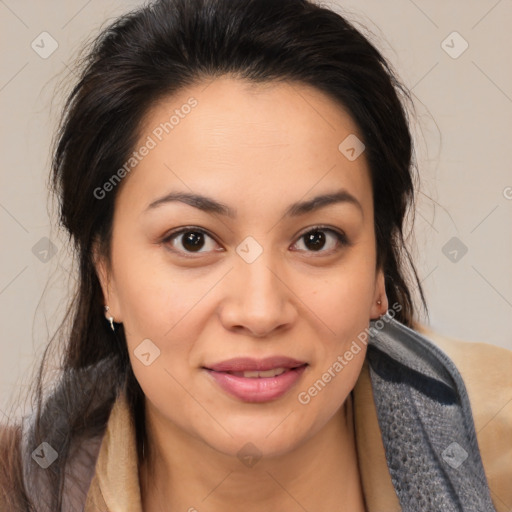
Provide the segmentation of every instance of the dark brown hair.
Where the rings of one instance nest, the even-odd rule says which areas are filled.
[[[29,452],[45,440],[60,454],[58,458],[45,472],[45,507],[53,512],[61,510],[66,497],[65,469],[81,442],[101,435],[119,389],[126,389],[136,422],[139,448],[144,437],[144,395],[131,370],[122,324],[114,335],[104,317],[102,290],[91,258],[95,241],[108,260],[114,208],[117,188],[100,200],[92,193],[120,169],[134,149],[144,117],[151,105],[187,87],[225,74],[256,83],[286,81],[313,86],[342,106],[358,125],[366,150],[373,191],[378,268],[384,269],[389,303],[402,305],[394,318],[413,328],[415,312],[410,284],[414,283],[426,311],[425,299],[403,233],[406,214],[414,205],[413,147],[404,100],[413,104],[409,94],[380,52],[344,16],[306,0],[157,0],[116,19],[95,40],[80,65],[80,76],[65,104],[52,159],[52,184],[59,201],[61,225],[67,230],[78,264],[78,286],[67,314],[72,323],[65,335],[60,376],[49,399],[43,401],[44,354],[35,388],[37,404],[32,423],[23,438]],[[24,488],[22,466],[30,463],[20,451],[21,426],[3,431],[1,487],[9,510],[40,510],[41,503],[30,503],[31,492]],[[104,372],[90,377],[88,370],[101,364]],[[28,486],[36,488],[36,477]]]

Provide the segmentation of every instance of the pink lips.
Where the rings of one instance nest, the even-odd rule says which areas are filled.
[[[237,358],[210,365],[204,368],[224,391],[246,402],[264,402],[277,399],[286,393],[297,382],[307,366],[305,362],[282,356],[275,356],[263,359]],[[269,377],[245,377],[241,374],[246,371],[266,371],[283,367],[284,372],[278,375]]]

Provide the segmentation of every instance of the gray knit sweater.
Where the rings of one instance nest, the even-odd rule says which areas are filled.
[[[415,331],[392,319],[386,319],[385,326],[379,330],[375,329],[375,322],[371,322],[372,334],[367,353],[374,397],[388,465],[392,480],[404,512],[496,512],[492,502],[477,442],[475,429],[468,396],[462,377],[449,357],[429,340]]]
[[[395,320],[386,314],[378,324],[371,320],[367,355],[373,392],[389,471],[403,512],[496,512],[492,502],[477,443],[475,429],[468,396],[461,376],[451,360],[430,340]],[[83,439],[75,443],[67,418],[83,406],[83,400],[88,396],[84,424],[89,417],[97,421],[101,414],[94,411],[105,411],[105,403],[112,404],[116,396],[111,383],[114,360],[104,360],[92,367],[67,375],[68,383],[73,383],[75,391],[64,394],[57,389],[48,402],[43,421],[47,426],[44,438],[57,452],[71,455],[66,467],[65,494],[63,512],[82,511],[89,485],[94,473],[94,465],[99,449],[102,431],[88,441]],[[52,502],[50,490],[56,485],[48,479],[50,472],[36,463],[32,454],[42,439],[33,439],[33,415],[24,418],[23,452],[25,488],[40,512],[57,512]],[[62,458],[57,458],[51,468],[52,473],[57,475]],[[101,405],[95,410],[94,401]],[[103,420],[106,426],[107,415]]]

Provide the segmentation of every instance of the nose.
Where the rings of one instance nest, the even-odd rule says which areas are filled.
[[[256,261],[249,263],[242,260],[238,260],[225,283],[227,293],[220,311],[220,319],[226,329],[260,338],[271,336],[275,332],[285,330],[291,327],[298,315],[292,285],[281,270],[265,256],[265,251]]]

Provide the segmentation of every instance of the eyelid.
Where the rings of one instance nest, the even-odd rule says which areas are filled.
[[[219,244],[213,235],[212,235],[206,230],[202,228],[195,226],[184,226],[168,233],[164,235],[160,242],[162,244],[167,245],[172,239],[188,232],[197,232],[207,236]],[[201,252],[196,253],[183,251],[170,248],[169,250],[175,254],[178,254],[184,257],[191,258],[195,258],[194,254],[208,254],[208,252]],[[217,252],[222,252],[220,251],[214,251]]]
[[[319,250],[321,251],[301,251],[313,256],[316,254],[327,255],[337,252],[342,248],[352,245],[344,231],[330,226],[326,225],[319,224],[319,225],[310,226],[301,232],[296,236],[296,241],[292,244],[294,245],[305,235],[311,232],[320,231],[324,231],[329,232],[335,236],[339,245],[342,246],[329,251]]]
[[[320,224],[308,227],[297,235],[295,237],[295,241],[292,245],[297,244],[301,237],[311,232],[318,231],[324,231],[332,233],[336,238],[341,247],[351,246],[351,243],[344,232],[330,226]],[[214,236],[204,229],[196,226],[184,226],[168,233],[162,238],[160,243],[164,244],[168,244],[173,238],[188,232],[197,232],[207,236],[219,244]],[[170,249],[173,253],[177,253],[186,257],[195,258],[194,254],[208,254],[208,252],[202,252],[200,251],[196,253],[183,251],[178,251],[174,249]],[[321,254],[328,254],[333,252],[333,251],[305,251],[301,250],[300,252],[306,252],[312,255],[316,253]],[[334,249],[334,252],[340,250],[340,247]],[[222,251],[213,251],[217,253]]]

